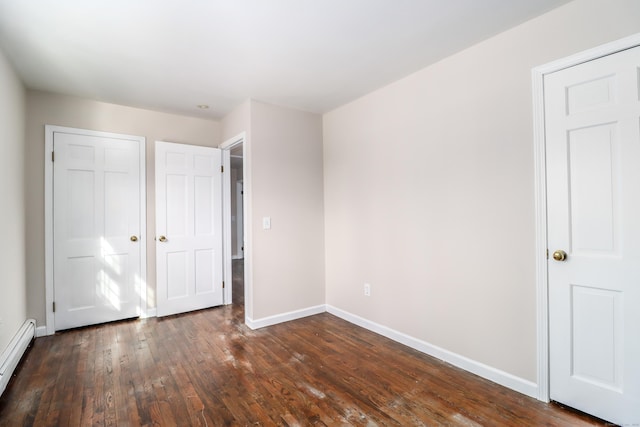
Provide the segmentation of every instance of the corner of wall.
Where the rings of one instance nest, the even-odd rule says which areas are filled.
[[[4,53],[0,51],[0,125],[0,141],[2,141],[2,156],[0,156],[0,194],[2,194],[2,209],[0,209],[0,233],[3,237],[3,244],[0,250],[0,269],[2,276],[0,284],[0,353],[2,353],[27,318],[26,285],[25,212],[25,141],[26,91],[18,75]]]

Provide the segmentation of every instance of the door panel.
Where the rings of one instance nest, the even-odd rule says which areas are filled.
[[[187,266],[188,262],[188,255],[187,251],[167,251],[164,259],[166,259],[166,265],[162,270],[166,269],[167,273],[166,277],[166,281],[169,286],[166,287],[166,299],[170,301],[176,299],[188,297],[187,285],[189,280],[188,270]],[[160,295],[164,295],[165,292],[159,292]],[[159,306],[163,304],[160,301]]]
[[[569,159],[568,163],[571,198],[570,199],[571,249],[574,254],[578,253],[585,254],[589,253],[612,254],[615,250],[615,242],[620,240],[614,225],[619,222],[618,213],[616,184],[619,180],[619,153],[615,124],[602,124],[588,128],[569,131],[568,139]]]
[[[215,283],[215,273],[214,269],[215,263],[215,251],[208,249],[201,249],[195,251],[194,259],[195,257],[195,295],[203,295],[209,293],[215,292],[216,288]]]
[[[550,256],[558,249],[567,252],[566,260],[549,259],[550,391],[552,399],[618,424],[640,424],[640,289],[640,111],[639,92],[640,48],[634,48],[544,76],[547,173],[548,237]]]
[[[221,151],[213,148],[163,142],[156,142],[156,209],[157,239],[164,235],[165,241],[157,240],[157,314],[161,316],[215,306],[223,304],[222,279],[222,194]]]
[[[572,376],[580,381],[618,392],[622,392],[622,367],[623,344],[620,326],[623,322],[621,292],[584,286],[575,286],[571,286],[572,335]],[[592,314],[598,312],[598,317]]]
[[[213,211],[214,207],[213,194],[213,179],[210,177],[196,176],[194,179],[194,205],[195,235],[209,235],[213,233],[213,226],[214,222]]]
[[[114,135],[100,136],[93,132],[75,133],[55,132],[53,138],[54,157],[53,170],[54,300],[56,304],[55,329],[64,329],[117,320],[138,316],[140,312],[141,297],[136,289],[142,267],[141,240],[131,241],[130,236],[139,237],[142,228],[140,155],[142,141]]]

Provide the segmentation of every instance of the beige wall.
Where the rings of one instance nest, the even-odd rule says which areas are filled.
[[[323,171],[322,150],[322,119],[320,115],[283,108],[251,100],[251,141],[245,147],[245,156],[250,160],[244,165],[251,168],[251,187],[252,215],[249,226],[252,230],[253,310],[253,320],[325,304],[324,273]],[[263,230],[262,217],[271,216],[271,230]]]
[[[150,297],[155,293],[155,246],[154,241],[155,215],[154,178],[155,174],[154,161],[155,141],[159,140],[207,146],[217,146],[221,139],[221,125],[216,121],[175,115],[99,102],[37,91],[27,91],[26,155],[27,159],[26,182],[27,198],[27,252],[28,314],[36,319],[38,324],[43,326],[45,319],[44,242],[44,126],[46,124],[142,136],[146,137],[147,211],[147,279]],[[156,307],[153,299],[149,301],[149,307]]]
[[[244,133],[243,152],[243,169],[245,198],[244,200],[245,224],[247,224],[247,218],[252,218],[252,200],[250,195],[252,194],[251,177],[251,159],[247,152],[248,148],[251,144],[251,100],[247,100],[238,106],[221,120],[222,132],[222,143],[243,133]],[[245,228],[244,285],[244,289],[245,319],[253,319],[253,295],[252,286],[253,280],[252,257],[252,232],[250,228]]]
[[[324,160],[326,252],[326,301],[330,305],[529,381],[536,382],[536,323],[534,253],[534,174],[533,170],[531,68],[640,31],[640,3],[636,0],[578,0],[497,36],[324,115]],[[363,296],[363,283],[372,283],[372,297]]]
[[[323,170],[322,161],[322,119],[320,115],[280,107],[248,99],[222,120],[223,141],[245,131],[244,154],[244,199],[247,216],[245,234],[245,313],[249,321],[255,321],[269,317],[325,304],[324,276]],[[263,230],[262,219],[265,215],[271,217],[272,230]]]
[[[222,130],[222,136],[221,141],[224,142],[231,138],[233,138],[244,132],[246,133],[245,139],[248,139],[248,134],[250,134],[251,103],[252,101],[248,100],[238,106],[226,116],[225,116],[221,122]]]
[[[21,82],[0,50],[0,124],[0,233],[3,243],[0,248],[0,355],[4,350],[27,317],[25,266],[25,251],[24,156],[25,91]]]
[[[245,141],[244,145],[247,145],[250,132],[250,108],[251,102],[248,100],[238,106],[221,120],[222,130],[222,143],[243,133],[245,134]],[[236,185],[238,180],[243,180],[243,167],[232,167],[231,176],[231,215],[237,218],[236,205],[237,207],[236,190]],[[237,240],[237,226],[232,222],[232,254],[236,255],[238,251]]]

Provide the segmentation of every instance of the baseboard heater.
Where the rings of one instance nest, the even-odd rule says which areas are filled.
[[[28,318],[0,356],[0,394],[1,396],[8,384],[14,371],[27,348],[35,335],[35,328],[36,324],[34,319],[29,319]]]

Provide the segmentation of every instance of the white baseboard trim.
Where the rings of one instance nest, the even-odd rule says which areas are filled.
[[[537,384],[484,364],[426,342],[390,328],[368,320],[327,304],[326,311],[349,322],[374,332],[424,353],[434,357],[486,379],[513,390],[534,398],[538,399],[538,388]]]
[[[157,310],[154,306],[154,308],[148,308],[144,314],[143,312],[140,316],[141,319],[155,317],[157,317]]]
[[[4,392],[10,380],[13,373],[24,353],[35,335],[35,328],[36,322],[32,319],[27,319],[9,343],[6,349],[0,355],[0,395]]]
[[[254,320],[247,317],[245,321],[248,327],[254,330],[257,329],[285,322],[298,319],[309,316],[322,313],[326,311],[326,307],[324,304],[316,306],[266,317]]]
[[[35,328],[35,336],[36,338],[46,336],[48,335],[46,326],[39,326]]]
[[[146,312],[141,312],[140,316],[138,317],[141,319],[149,318],[157,316],[157,312],[156,308],[151,308],[146,310]],[[50,335],[47,333],[47,329],[46,325],[44,326],[39,326],[35,328],[35,336],[36,338],[45,336]]]

